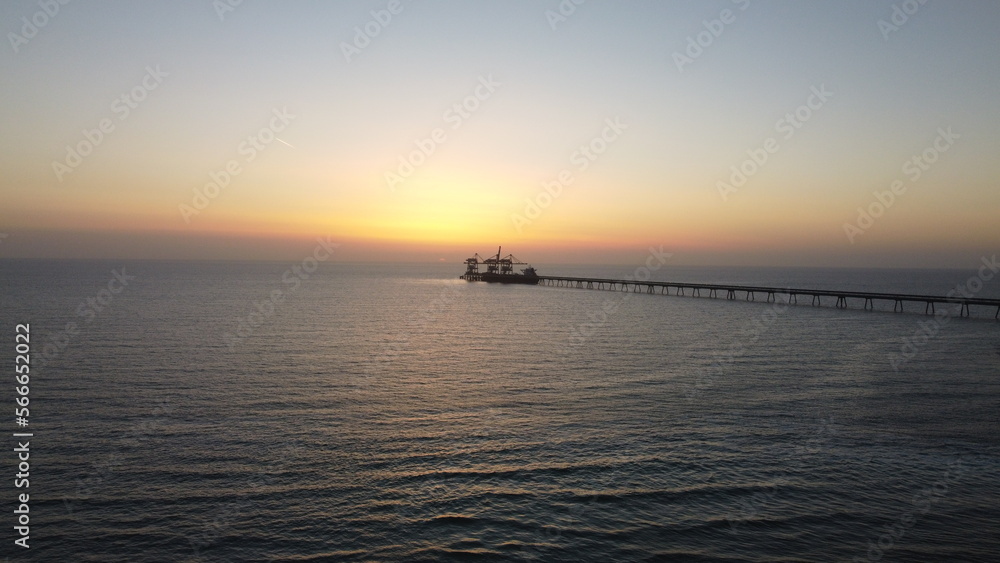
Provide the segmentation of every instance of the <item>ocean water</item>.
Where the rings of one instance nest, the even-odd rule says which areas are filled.
[[[459,281],[462,264],[345,264],[332,260],[308,274],[287,263],[0,261],[0,327],[8,343],[0,354],[13,378],[15,324],[30,323],[32,348],[29,426],[8,431],[32,431],[30,488],[14,488],[15,453],[4,456],[8,537],[2,555],[16,561],[993,561],[1000,559],[1000,327],[993,310],[973,309],[974,319],[821,307],[545,287],[505,286]],[[943,294],[976,276],[973,271],[676,268],[668,265],[653,273],[654,279]],[[18,492],[30,492],[30,550],[14,546],[12,506]],[[537,265],[542,274],[622,277],[635,268]],[[1000,298],[1000,282],[989,281],[977,295]],[[2,397],[13,412],[14,392],[9,384]]]

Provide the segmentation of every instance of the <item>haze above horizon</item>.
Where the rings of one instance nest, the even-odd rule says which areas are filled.
[[[342,3],[205,1],[83,4],[43,0],[0,4],[7,40],[0,62],[5,81],[0,196],[0,257],[292,260],[310,253],[317,237],[338,242],[337,259],[356,261],[459,261],[500,246],[531,263],[632,263],[661,246],[678,265],[723,265],[972,268],[998,250],[1000,150],[999,4],[983,2],[854,1],[805,4],[751,0],[652,2],[515,1],[500,3],[373,1]]]

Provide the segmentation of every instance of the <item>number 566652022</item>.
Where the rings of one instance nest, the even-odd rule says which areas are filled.
[[[19,408],[15,408],[16,421],[19,426],[27,426],[29,397],[30,349],[30,324],[17,324],[15,331],[15,369],[16,373],[15,380],[19,386],[14,386],[18,396],[15,401]]]

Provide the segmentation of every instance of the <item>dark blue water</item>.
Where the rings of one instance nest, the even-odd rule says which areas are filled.
[[[288,263],[73,262],[0,261],[0,329],[11,344],[16,323],[31,323],[34,366],[31,381],[31,549],[12,546],[15,487],[7,478],[8,535],[3,554],[15,561],[502,561],[990,561],[1000,552],[1000,325],[986,309],[967,319],[712,299],[460,282],[461,265],[389,265],[322,263],[314,273],[294,273]],[[664,268],[652,274],[658,279],[944,294],[977,272]],[[635,267],[535,266],[544,274],[619,277]],[[1000,284],[988,281],[977,295],[1000,297]],[[13,351],[10,343],[1,352],[12,378]],[[17,470],[11,452],[2,460],[9,477]],[[123,266],[128,284],[110,283]],[[1,399],[14,409],[12,385]]]

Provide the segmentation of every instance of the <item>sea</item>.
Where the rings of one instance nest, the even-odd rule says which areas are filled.
[[[310,258],[295,262],[74,261],[0,260],[0,324],[8,448],[2,459],[3,552],[8,561],[180,562],[349,561],[678,561],[683,562],[1000,561],[1000,327],[994,308],[972,306],[970,319],[945,306],[926,316],[924,304],[906,304],[903,314],[851,300],[848,309],[756,295],[754,300],[580,288],[472,283],[459,280],[463,264],[348,263]],[[987,270],[914,270],[679,267],[654,261],[627,266],[537,265],[541,274],[945,295],[957,287],[976,297],[1000,298],[1000,282]],[[15,379],[20,332],[30,337],[30,380],[25,391]],[[18,397],[30,398],[23,421],[14,416]]]

